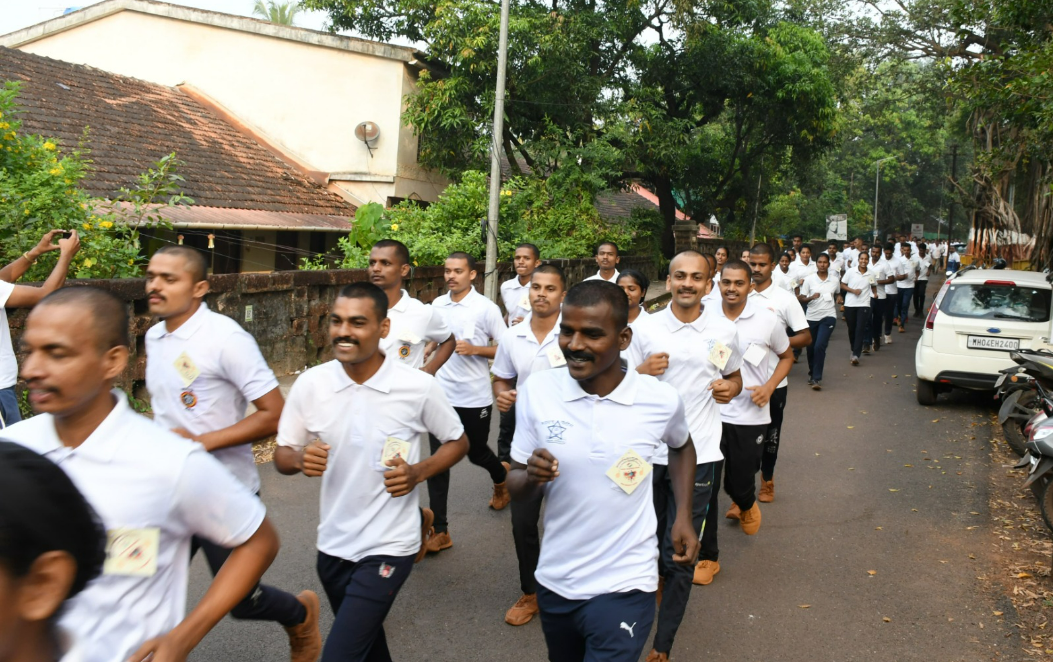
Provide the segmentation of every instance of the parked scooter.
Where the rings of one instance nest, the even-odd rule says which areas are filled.
[[[1042,413],[1043,417],[1041,421],[1028,426],[1030,435],[1023,458],[1013,468],[1030,467],[1029,475],[1023,486],[1031,488],[1039,504],[1043,519],[1047,527],[1053,532],[1053,419],[1048,417],[1053,411],[1053,404],[1046,393],[1043,397]]]
[[[995,385],[996,395],[1001,401],[998,419],[1010,448],[1018,455],[1024,455],[1028,438],[1025,428],[1032,419],[1041,412],[1039,385],[1049,391],[1053,391],[1053,352],[1046,350],[1035,350],[1023,349],[1010,353],[1011,358],[1018,365],[1003,370]]]

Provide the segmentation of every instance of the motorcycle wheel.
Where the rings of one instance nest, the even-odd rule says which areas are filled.
[[[1047,478],[1037,481],[1032,486],[1036,497],[1039,502],[1042,516],[1047,527],[1053,532],[1053,480]]]
[[[1021,392],[1013,412],[1002,426],[1003,432],[1008,444],[1013,452],[1018,456],[1023,456],[1026,450],[1027,439],[1024,435],[1024,428],[1033,416],[1037,413],[1039,404],[1037,391],[1032,390]]]

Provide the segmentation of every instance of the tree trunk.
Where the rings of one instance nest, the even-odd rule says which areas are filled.
[[[671,182],[668,177],[662,176],[654,179],[653,184],[655,188],[655,193],[659,201],[659,209],[664,221],[661,239],[661,248],[664,256],[671,259],[674,255],[675,243],[673,232],[673,225],[676,220],[676,201],[673,195]]]

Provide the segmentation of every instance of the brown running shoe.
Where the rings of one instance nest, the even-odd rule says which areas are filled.
[[[525,594],[505,613],[505,622],[510,625],[517,626],[524,625],[531,621],[534,616],[539,613],[536,594]]]
[[[667,653],[658,652],[653,649],[648,655],[645,662],[669,662],[669,657]]]
[[[428,551],[429,540],[434,534],[433,524],[434,520],[434,514],[432,510],[427,508],[421,508],[421,515],[422,520],[421,525],[421,546],[415,558],[415,563],[422,561]]]
[[[319,625],[320,600],[316,593],[306,589],[297,596],[297,600],[305,606],[306,614],[304,622],[293,626],[285,627],[290,642],[290,656],[291,662],[316,662],[320,656],[322,647],[322,639],[320,634]]]
[[[427,553],[437,553],[448,548],[452,547],[452,540],[448,532],[433,533],[429,539],[427,545]]]
[[[741,513],[740,518],[742,531],[748,535],[752,535],[756,534],[760,527],[761,523],[761,512],[758,504],[756,501],[750,509]]]
[[[708,585],[713,582],[714,577],[720,570],[720,565],[718,561],[703,560],[698,562],[694,571],[693,584],[700,585]]]
[[[774,501],[774,484],[773,480],[769,481],[762,480],[762,485],[757,500],[764,503],[770,503]]]
[[[730,507],[726,513],[725,518],[739,521],[741,512],[739,506],[733,502]]]

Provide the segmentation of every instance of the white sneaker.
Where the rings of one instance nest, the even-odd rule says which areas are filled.
[[[859,365],[859,360],[858,356],[854,355],[853,355],[851,359],[851,364],[854,365]]]
[[[884,338],[885,344],[888,345],[892,344],[892,339],[891,335],[885,335]]]

